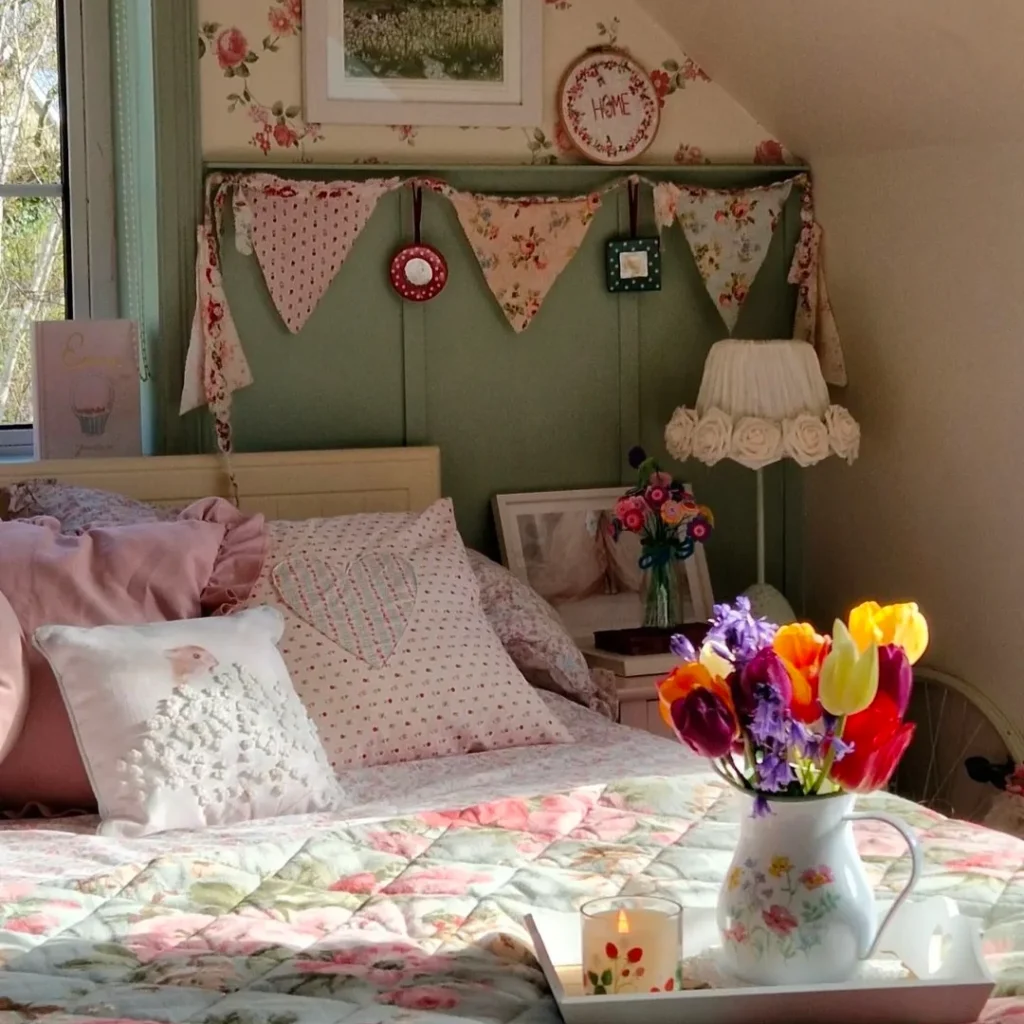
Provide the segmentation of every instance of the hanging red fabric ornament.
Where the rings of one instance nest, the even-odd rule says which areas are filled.
[[[391,263],[390,276],[393,287],[405,299],[416,302],[425,302],[437,296],[447,284],[449,271],[445,257],[438,249],[421,241],[422,189],[417,184],[413,190],[415,233],[415,243],[404,247],[397,252]]]

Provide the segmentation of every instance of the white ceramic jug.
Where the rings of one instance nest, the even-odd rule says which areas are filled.
[[[855,795],[839,794],[810,798],[772,798],[770,816],[752,818],[753,799],[742,792],[743,810],[739,841],[718,901],[718,919],[725,968],[743,981],[761,985],[790,985],[840,982],[853,977],[862,961],[871,957],[885,923],[909,895],[921,874],[922,860],[915,839],[904,823],[886,814],[853,812]],[[912,860],[911,877],[879,928],[874,895],[855,845],[851,822],[863,819],[880,820],[898,831],[907,842]]]

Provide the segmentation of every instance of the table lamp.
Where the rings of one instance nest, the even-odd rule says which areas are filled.
[[[755,613],[781,625],[796,618],[787,599],[765,580],[764,467],[787,457],[802,467],[811,466],[833,454],[852,463],[859,454],[860,427],[845,408],[831,403],[814,347],[803,340],[747,340],[725,339],[714,344],[708,355],[695,408],[679,407],[665,429],[667,451],[680,462],[692,457],[712,466],[723,459],[730,459],[757,472],[757,583],[746,591]]]

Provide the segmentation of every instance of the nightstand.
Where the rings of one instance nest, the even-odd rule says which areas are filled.
[[[680,659],[673,654],[636,656],[627,656],[599,650],[592,647],[583,647],[582,651],[590,667],[604,669],[614,674],[620,703],[619,723],[664,737],[675,738],[674,734],[662,721],[658,706],[657,683],[679,664]]]

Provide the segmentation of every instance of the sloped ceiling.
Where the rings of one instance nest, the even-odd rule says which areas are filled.
[[[708,73],[793,151],[806,159],[938,145],[1004,142],[1024,139],[1024,0],[638,0],[644,7]]]

